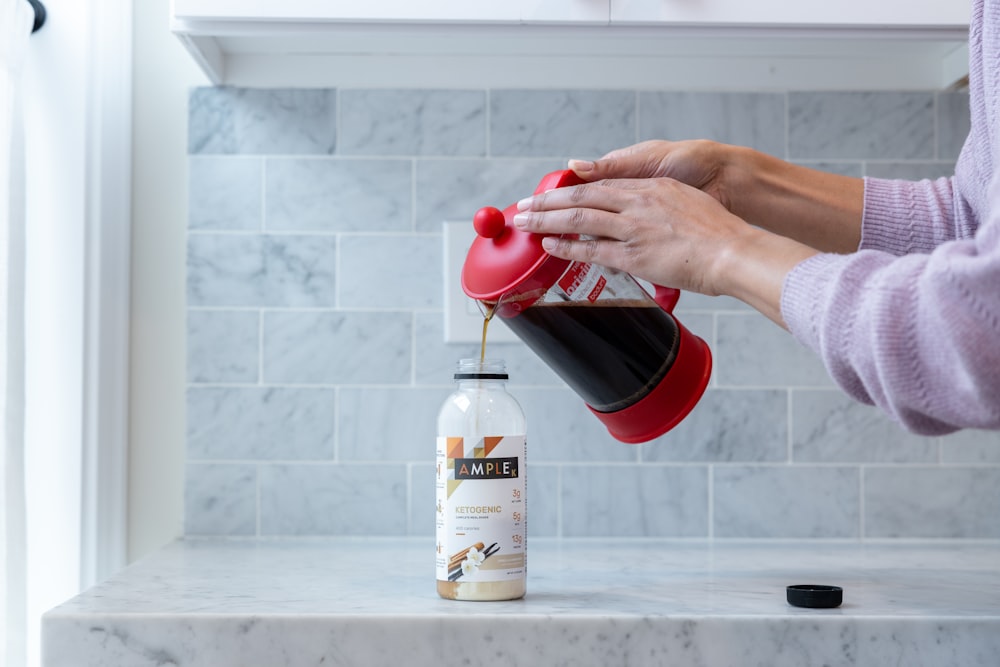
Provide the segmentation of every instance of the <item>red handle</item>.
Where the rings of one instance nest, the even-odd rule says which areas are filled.
[[[663,309],[667,312],[671,313],[679,299],[681,293],[678,289],[663,287],[658,285],[654,285],[655,290],[653,297],[654,301]]]

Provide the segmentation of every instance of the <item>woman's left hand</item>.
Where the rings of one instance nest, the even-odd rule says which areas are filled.
[[[751,228],[708,194],[670,178],[608,180],[557,189],[520,201],[514,223],[519,229],[544,235],[543,245],[550,254],[566,259],[594,263],[619,269],[657,284],[712,295],[723,294],[717,275],[716,264]],[[589,238],[572,239],[561,235],[578,235]]]
[[[742,299],[781,325],[780,300],[782,281],[789,270],[816,250],[749,225],[708,194],[670,178],[607,180],[556,189],[520,201],[513,224],[522,230],[545,235],[542,246],[553,256],[620,269],[655,284],[714,296],[723,294]]]

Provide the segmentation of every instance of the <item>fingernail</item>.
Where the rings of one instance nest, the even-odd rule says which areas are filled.
[[[570,169],[577,172],[589,172],[593,170],[596,164],[593,161],[570,159],[568,165]]]
[[[513,217],[512,221],[515,227],[519,228],[523,228],[527,225],[528,215],[525,213],[518,213]]]
[[[519,211],[524,211],[530,209],[532,197],[527,197],[517,202],[517,207]]]
[[[544,250],[550,252],[556,248],[557,244],[557,239],[554,237],[547,236],[542,239],[541,243]]]

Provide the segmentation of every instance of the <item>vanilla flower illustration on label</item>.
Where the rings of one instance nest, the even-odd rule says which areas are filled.
[[[485,559],[485,557],[479,550],[474,547],[471,547],[465,560],[477,569],[482,563]]]

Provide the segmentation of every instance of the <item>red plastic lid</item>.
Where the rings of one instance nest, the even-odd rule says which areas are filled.
[[[548,289],[570,262],[550,256],[541,246],[542,235],[516,230],[511,219],[518,211],[515,203],[501,211],[492,207],[485,207],[476,213],[474,220],[477,235],[468,252],[462,271],[462,287],[467,295],[478,300],[493,301],[510,292],[524,292],[539,288]],[[535,194],[561,187],[584,183],[573,171],[562,170],[550,173],[543,177],[535,190]]]

